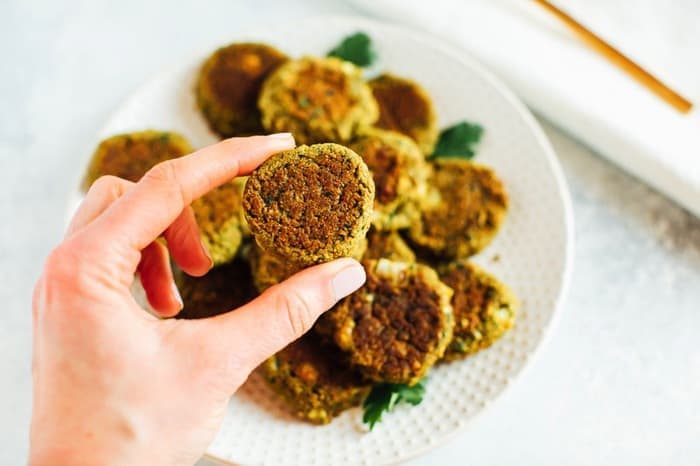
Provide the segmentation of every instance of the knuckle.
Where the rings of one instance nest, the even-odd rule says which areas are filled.
[[[286,325],[293,338],[299,337],[308,331],[312,326],[315,320],[313,310],[309,302],[298,290],[292,289],[278,291],[277,299],[277,307],[282,314],[282,321],[286,322]]]
[[[44,265],[42,277],[34,294],[34,304],[38,305],[39,301],[38,296],[50,296],[52,297],[63,296],[68,288],[72,288],[76,286],[76,277],[80,275],[77,271],[79,259],[66,247],[62,245],[52,251],[47,258]]]
[[[177,179],[176,171],[172,161],[165,161],[157,164],[147,171],[143,178],[145,181],[169,185],[175,182]]]
[[[46,287],[54,293],[69,289],[74,290],[86,289],[90,287],[89,282],[91,267],[90,262],[88,258],[94,256],[90,251],[94,250],[90,240],[86,240],[81,237],[76,240],[70,240],[63,243],[56,248],[50,253],[45,262],[43,272],[43,280]]]
[[[112,175],[102,175],[94,181],[91,186],[89,191],[100,191],[112,189],[114,185],[119,183],[120,178]]]
[[[131,184],[128,181],[112,175],[103,175],[98,178],[91,186],[87,193],[86,197],[108,197],[112,199],[118,199],[123,193],[123,188],[125,184]]]
[[[70,248],[64,245],[60,245],[51,252],[47,258],[44,267],[44,274],[48,279],[55,278],[59,278],[67,274],[72,274],[76,259],[75,255],[71,252]]]
[[[191,201],[186,194],[179,179],[178,159],[161,162],[150,169],[144,176],[142,182],[155,185],[158,189],[162,189],[169,198],[174,198],[180,200],[183,205],[189,205]]]

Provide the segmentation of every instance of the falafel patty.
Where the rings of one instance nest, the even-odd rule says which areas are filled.
[[[153,130],[144,131],[121,134],[110,137],[100,142],[92,157],[82,183],[82,190],[87,191],[92,183],[101,176],[111,175],[126,179],[136,183],[150,168],[161,162],[186,155],[193,151],[188,141],[179,133]]]
[[[435,256],[445,259],[468,257],[480,251],[492,241],[502,224],[508,207],[508,198],[503,183],[490,168],[464,160],[452,159],[437,159],[433,164],[432,173],[428,180],[428,193],[422,203],[422,209],[419,220],[412,225],[409,231],[409,239],[415,246],[426,249]]]
[[[377,104],[367,83],[363,81],[361,69],[351,63],[335,58],[306,57],[296,60],[292,60],[282,65],[264,82],[258,103],[265,129],[271,132],[292,132],[298,144],[348,141],[359,126],[371,125],[377,120],[379,113]]]
[[[364,260],[372,259],[379,259],[384,258],[393,261],[411,263],[416,261],[416,255],[406,243],[401,236],[398,231],[380,231],[373,228],[368,233],[367,239],[368,243],[367,249],[363,257]]]
[[[274,48],[264,44],[254,43],[234,43],[216,50],[204,63],[199,73],[195,89],[197,104],[212,130],[223,138],[235,136],[262,133],[261,116],[257,106],[257,102],[263,82],[272,71],[288,59],[286,55]]]
[[[411,139],[399,133],[372,128],[367,128],[362,130],[349,146],[353,150],[362,157],[372,174],[375,185],[375,199],[372,223],[379,230],[392,230],[406,228],[419,216],[417,201],[426,194],[428,165],[419,149]]]
[[[196,319],[209,317],[224,313],[237,308],[249,302],[258,295],[253,285],[249,265],[241,259],[237,259],[229,263],[213,268],[205,275],[201,277],[192,277],[178,269],[175,273],[175,281],[182,297],[184,306],[176,318],[187,319]]]
[[[315,424],[326,424],[343,411],[360,404],[370,391],[372,385],[344,363],[342,354],[333,346],[322,343],[320,338],[311,332],[292,343],[262,364],[261,371],[265,379],[289,406],[297,417]]]
[[[368,168],[359,156],[348,148],[336,144],[329,143],[300,147],[273,155],[252,173],[246,184],[243,203],[246,220],[257,243],[263,248],[300,265],[311,265],[358,253],[369,228],[374,196],[374,184]]]
[[[223,264],[233,259],[238,252],[244,236],[245,226],[242,204],[245,181],[240,179],[235,179],[216,188],[192,203],[192,207],[199,227],[202,240],[208,251],[215,265]]]
[[[518,301],[512,292],[501,282],[481,268],[463,259],[448,264],[440,268],[440,279],[454,291],[452,302],[455,324],[453,336],[443,358],[448,361],[459,359],[485,348],[501,337],[513,326],[518,306]]]
[[[435,270],[420,264],[410,264],[380,259],[363,263],[367,274],[367,281],[359,290],[339,302],[333,309],[322,315],[315,327],[318,333],[335,341],[339,348],[348,354],[351,364],[369,379],[380,382],[401,383],[412,385],[418,382],[443,354],[451,338],[454,324],[450,302],[452,290],[440,281]]]
[[[375,126],[385,129],[400,132],[413,139],[418,145],[423,154],[429,155],[433,152],[439,133],[436,116],[432,101],[426,91],[416,82],[389,74],[384,74],[368,82],[379,107],[380,116]]]

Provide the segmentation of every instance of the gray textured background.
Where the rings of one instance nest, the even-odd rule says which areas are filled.
[[[596,156],[546,123],[545,129],[557,151],[571,189],[576,227],[575,266],[571,288],[559,326],[539,359],[505,396],[451,443],[417,460],[414,464],[663,464],[696,464],[700,458],[700,355],[698,335],[700,328],[700,221]],[[315,0],[295,3],[282,1],[144,2],[6,0],[0,4],[0,53],[2,68],[0,75],[0,212],[4,223],[0,231],[0,363],[0,464],[21,464],[26,458],[31,395],[30,364],[31,343],[30,294],[45,255],[61,238],[66,194],[77,177],[78,163],[92,148],[86,145],[114,108],[143,80],[188,52],[266,20],[277,21],[317,13],[359,13],[341,2]],[[660,67],[700,102],[700,69],[697,62],[700,34],[691,26],[700,22],[700,3],[685,0],[664,6],[650,0],[631,2],[569,0],[560,2],[601,25],[602,33],[622,41],[626,49],[639,50],[643,62]]]

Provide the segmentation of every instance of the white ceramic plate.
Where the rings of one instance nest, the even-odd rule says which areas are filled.
[[[362,29],[375,41],[380,60],[375,68],[416,79],[432,94],[442,126],[464,119],[480,123],[487,129],[475,160],[494,168],[504,181],[513,204],[501,233],[489,248],[474,259],[512,287],[523,303],[516,325],[498,344],[466,360],[437,367],[431,373],[424,402],[416,407],[400,406],[370,433],[362,426],[360,409],[349,411],[322,428],[297,421],[286,413],[255,374],[231,400],[223,426],[207,453],[215,460],[239,464],[394,464],[428,450],[447,440],[498,397],[520,375],[550,332],[568,280],[572,245],[572,224],[568,196],[562,174],[549,144],[532,115],[502,84],[461,52],[417,32],[360,18],[320,17],[277,27],[267,27],[254,34],[230,37],[230,41],[257,40],[273,44],[292,56],[324,53],[346,35]],[[196,148],[216,141],[195,107],[192,88],[199,63],[220,44],[213,44],[206,51],[153,78],[126,101],[107,124],[99,137],[146,128],[176,130],[187,136]],[[81,197],[77,189],[71,205]]]

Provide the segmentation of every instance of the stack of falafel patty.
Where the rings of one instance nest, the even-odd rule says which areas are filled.
[[[203,63],[195,88],[197,104],[212,131],[222,138],[262,133],[291,132],[301,147],[272,156],[247,179],[238,178],[207,194],[192,205],[203,239],[216,265],[206,276],[195,278],[176,270],[175,278],[186,306],[177,318],[204,318],[232,310],[307,266],[346,256],[361,260],[367,274],[366,284],[321,317],[311,331],[260,366],[265,379],[297,417],[323,425],[344,410],[361,404],[374,383],[417,384],[435,363],[460,359],[491,345],[513,325],[518,302],[506,286],[467,259],[487,246],[499,230],[509,204],[503,184],[490,168],[457,158],[429,158],[438,139],[436,116],[429,94],[413,81],[387,74],[366,82],[359,67],[337,58],[305,57],[293,60],[271,46],[253,43],[235,43],[217,50]],[[95,152],[84,181],[85,190],[101,175],[116,175],[135,181],[156,163],[192,152],[185,138],[175,133],[150,130],[106,138]]]

